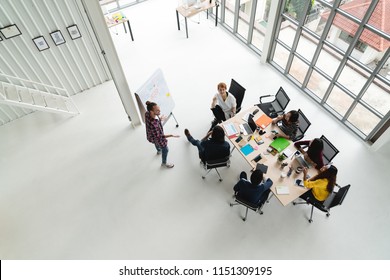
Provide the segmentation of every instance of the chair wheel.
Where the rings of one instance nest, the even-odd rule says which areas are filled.
[[[227,165],[228,169],[230,166],[231,165]]]
[[[263,211],[262,211],[258,213],[261,215],[263,215]]]
[[[202,179],[205,179],[205,176],[202,176]]]
[[[296,202],[293,202],[293,205],[296,205]]]
[[[326,216],[329,217],[330,215],[330,213],[327,213]]]
[[[230,207],[233,207],[233,204],[231,203],[229,203]]]
[[[246,219],[246,218],[242,218],[242,219],[245,223]]]
[[[219,179],[219,182],[222,182],[223,180],[224,179]]]
[[[308,220],[310,224],[311,223],[314,221],[311,219]]]

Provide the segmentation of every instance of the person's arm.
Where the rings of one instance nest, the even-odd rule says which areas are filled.
[[[215,107],[217,103],[217,97],[215,94],[212,100],[211,107],[211,109],[215,108]]]
[[[165,138],[176,137],[174,138],[178,138],[181,136],[177,135],[169,134],[168,135],[164,135]]]
[[[272,120],[272,124],[275,124],[279,121],[283,119],[284,115],[283,113],[283,115],[279,115],[279,116],[273,119]]]
[[[303,141],[298,141],[294,143],[294,146],[303,154],[305,153],[304,149],[301,147],[307,147],[310,143],[310,141],[308,140],[301,140]]]
[[[264,190],[267,190],[271,188],[273,184],[273,181],[269,178],[263,183],[264,187]]]
[[[205,137],[201,139],[201,141],[205,141],[208,140],[212,133],[212,130],[210,130],[206,135]]]

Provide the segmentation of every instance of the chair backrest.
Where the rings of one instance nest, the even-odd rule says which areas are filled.
[[[244,96],[246,89],[243,87],[233,79],[231,79],[231,83],[228,92],[230,92],[236,99],[237,106],[236,110],[237,114],[241,109],[241,106]]]
[[[335,156],[339,153],[339,151],[323,134],[320,138],[323,142],[324,146],[323,153],[323,158],[324,164],[326,164],[330,163]]]
[[[309,127],[310,127],[311,123],[300,109],[298,109],[299,119],[298,117],[299,124],[298,131],[296,136],[294,140],[292,141],[297,141],[303,138],[305,133]]]
[[[335,192],[335,195],[333,199],[328,207],[329,209],[336,206],[341,205],[347,194],[350,187],[350,184],[340,188],[336,194]]]
[[[285,110],[287,106],[290,101],[290,99],[281,86],[275,96],[275,101],[277,101],[278,105],[281,108],[275,108],[275,110],[279,111],[277,110],[283,111]]]
[[[212,160],[208,160],[204,162],[204,165],[206,169],[218,168],[219,167],[228,166],[230,163],[230,154],[229,156],[219,159]]]
[[[267,200],[271,190],[269,189],[262,193],[258,204],[254,204],[250,202],[249,202],[238,195],[238,193],[235,194],[235,198],[236,202],[237,202],[255,211],[256,210],[264,204]]]

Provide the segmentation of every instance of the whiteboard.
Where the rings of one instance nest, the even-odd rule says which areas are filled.
[[[144,119],[144,113],[146,110],[146,101],[155,102],[160,108],[161,116],[169,117],[172,112],[175,105],[174,101],[166,83],[163,73],[161,69],[157,69],[149,79],[137,90],[135,94],[139,105],[142,116]]]

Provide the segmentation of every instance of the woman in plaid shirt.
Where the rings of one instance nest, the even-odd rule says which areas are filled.
[[[168,148],[167,143],[167,137],[180,137],[177,135],[165,135],[163,129],[160,117],[159,118],[160,112],[160,107],[156,103],[147,101],[146,104],[147,108],[147,112],[145,114],[145,120],[147,140],[155,145],[157,151],[157,155],[162,154],[162,162],[161,166],[168,168],[174,167],[174,164],[170,163],[167,163]]]

